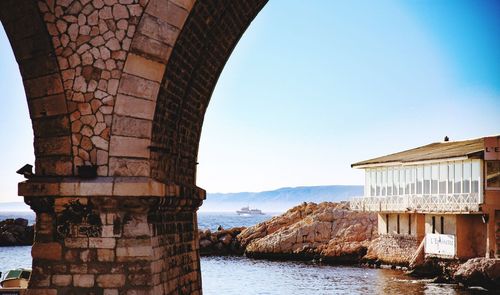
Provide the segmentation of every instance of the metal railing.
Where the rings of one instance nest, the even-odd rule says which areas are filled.
[[[461,193],[463,194],[429,195],[401,195],[377,197],[359,197],[353,198],[350,202],[350,208],[355,211],[388,212],[469,212],[477,212],[480,210],[479,205],[483,202],[479,193]]]

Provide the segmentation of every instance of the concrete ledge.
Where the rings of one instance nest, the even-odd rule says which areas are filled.
[[[204,190],[197,187],[189,188],[174,184],[166,184],[147,177],[99,177],[95,179],[86,179],[71,177],[39,177],[18,183],[18,196],[37,197],[53,196],[58,197],[77,197],[81,196],[104,197],[181,197],[188,191],[192,192],[192,197],[204,199],[206,194]]]

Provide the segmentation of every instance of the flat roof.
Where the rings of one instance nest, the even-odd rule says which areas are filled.
[[[435,142],[427,145],[404,151],[355,163],[350,166],[353,167],[357,167],[367,165],[373,165],[389,163],[405,163],[453,158],[464,157],[468,157],[472,154],[484,151],[484,138],[480,138],[460,141]]]

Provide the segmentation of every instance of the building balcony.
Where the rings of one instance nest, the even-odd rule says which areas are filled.
[[[353,198],[350,202],[350,208],[354,211],[379,212],[406,212],[429,213],[475,213],[480,212],[480,205],[483,199],[479,193],[463,193],[461,194],[431,195],[400,195],[392,196],[370,197],[359,197]]]

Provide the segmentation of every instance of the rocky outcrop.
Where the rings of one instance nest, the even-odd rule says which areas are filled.
[[[28,220],[21,218],[15,219],[7,219],[0,222],[0,246],[11,246],[32,245],[33,243],[34,231],[33,226],[28,226]]]
[[[243,255],[244,249],[241,245],[237,237],[245,227],[237,227],[226,230],[223,229],[213,233],[209,230],[199,231],[199,237],[200,255],[204,256],[213,255]]]
[[[467,286],[481,286],[486,288],[490,290],[500,290],[500,259],[475,258],[469,260],[465,263],[460,266],[454,275],[454,279],[459,282]]]
[[[397,236],[380,235],[370,243],[366,255],[363,259],[369,262],[380,262],[386,264],[407,266],[412,258],[418,247],[418,240],[414,237],[405,235]]]
[[[349,211],[348,204],[324,202],[319,204],[311,203],[304,203],[291,209],[284,214],[242,231],[238,237],[242,246],[246,248],[245,252],[247,256],[259,258],[296,259],[309,259],[316,258],[331,262],[357,262],[366,252],[371,240],[376,236],[377,226],[376,214]]]

